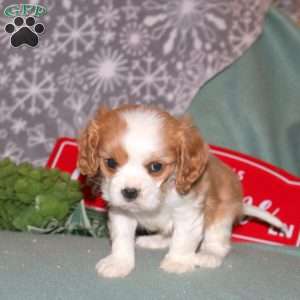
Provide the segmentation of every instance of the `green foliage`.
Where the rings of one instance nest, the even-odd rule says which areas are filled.
[[[79,183],[71,179],[68,174],[55,169],[50,169],[38,167],[34,167],[29,163],[22,163],[18,165],[7,158],[0,161],[0,229],[27,231],[30,227],[45,228],[54,220],[58,225],[63,225],[77,203],[82,199],[82,195]]]

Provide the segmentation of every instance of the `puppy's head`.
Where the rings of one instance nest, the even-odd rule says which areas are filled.
[[[81,172],[89,176],[93,176],[99,172],[102,176],[102,189],[103,195],[110,205],[134,212],[141,212],[154,211],[159,208],[163,200],[166,189],[171,187],[171,178],[175,178],[174,186],[179,194],[187,194],[191,189],[194,183],[201,177],[207,161],[208,153],[208,148],[196,129],[192,126],[191,122],[185,119],[178,120],[167,113],[155,109],[138,106],[125,106],[112,110],[100,109],[94,118],[88,125],[79,138],[79,157],[78,164]]]

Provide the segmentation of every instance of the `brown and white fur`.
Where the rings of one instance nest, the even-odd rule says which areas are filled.
[[[239,180],[230,168],[209,152],[209,148],[198,131],[187,118],[175,118],[166,112],[157,109],[141,106],[123,106],[114,110],[100,109],[93,120],[92,119],[79,138],[79,156],[78,165],[82,173],[92,177],[100,172],[103,195],[109,205],[109,226],[112,243],[112,253],[96,265],[98,274],[107,277],[122,277],[128,275],[135,267],[135,242],[139,247],[155,249],[170,248],[161,263],[161,268],[168,272],[181,273],[193,270],[196,266],[212,268],[220,266],[230,249],[230,240],[233,223],[244,214],[259,217],[279,228],[284,228],[283,224],[271,214],[254,207],[242,205],[242,190]],[[137,225],[156,234],[136,238]]]

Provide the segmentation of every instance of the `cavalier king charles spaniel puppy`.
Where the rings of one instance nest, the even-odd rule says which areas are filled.
[[[96,267],[98,274],[105,277],[125,277],[135,268],[135,243],[140,247],[154,249],[169,248],[159,267],[168,272],[181,273],[190,271],[197,267],[215,268],[221,265],[224,258],[229,251],[232,227],[235,221],[245,214],[261,218],[273,225],[282,229],[285,225],[271,214],[258,208],[243,204],[241,185],[237,176],[229,167],[209,152],[209,147],[189,118],[176,118],[164,111],[154,108],[136,105],[127,105],[112,110],[100,109],[79,137],[79,154],[78,165],[81,173],[90,176],[100,175],[103,197],[108,202],[109,228],[112,245],[111,254],[100,260]],[[154,234],[136,237],[136,228],[139,226]]]

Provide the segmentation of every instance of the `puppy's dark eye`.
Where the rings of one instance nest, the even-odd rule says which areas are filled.
[[[113,170],[115,170],[118,166],[118,164],[116,160],[112,158],[108,158],[110,159],[106,159],[106,163],[109,168]]]
[[[156,173],[161,171],[163,167],[163,165],[159,162],[150,162],[152,163],[148,164],[147,168],[150,174],[151,173]]]

